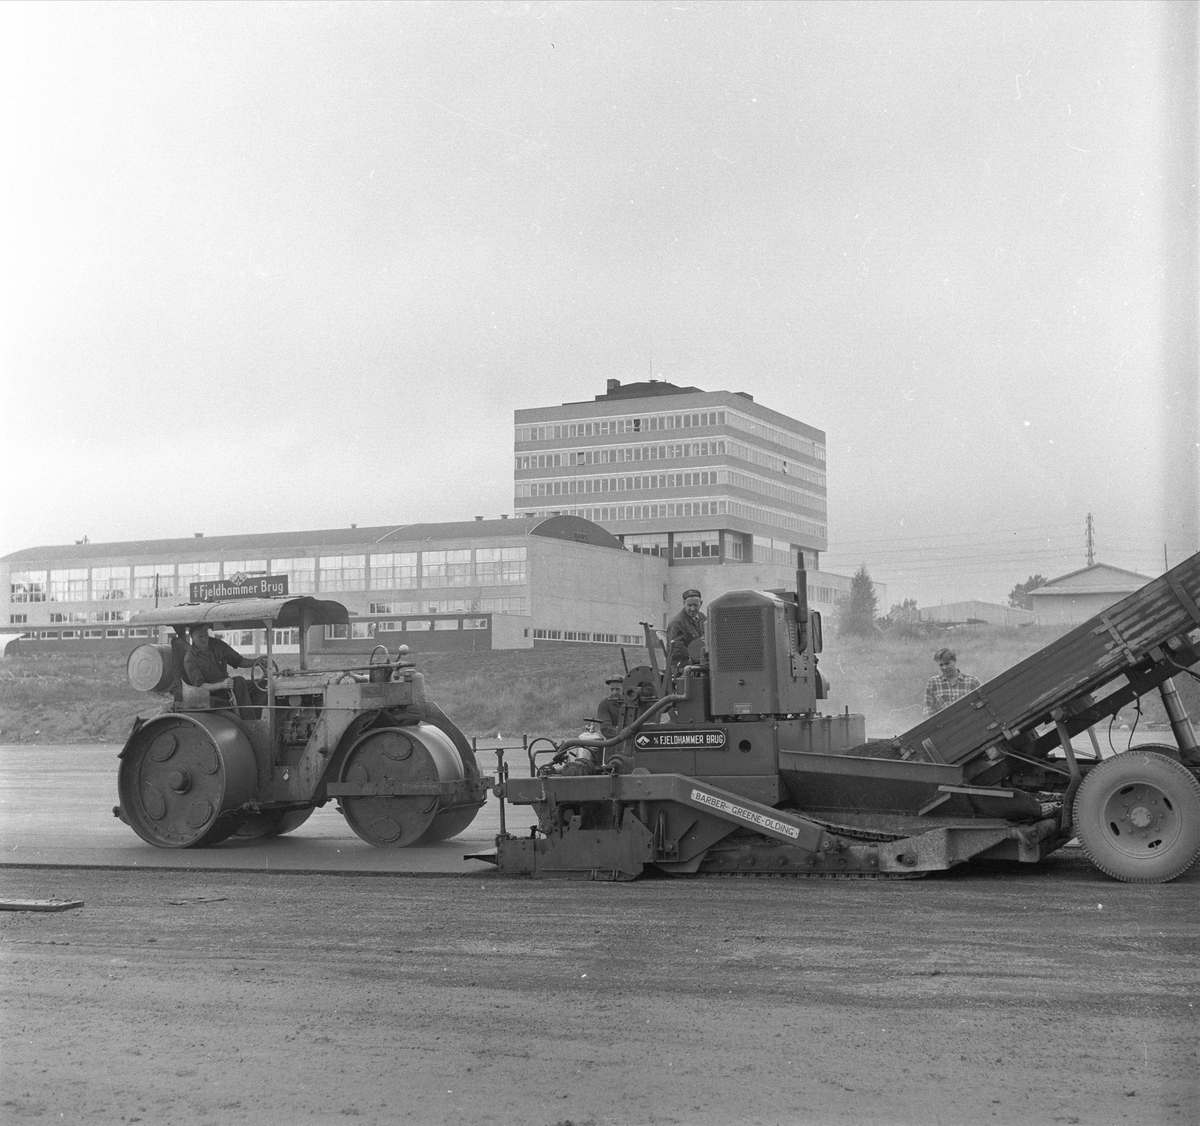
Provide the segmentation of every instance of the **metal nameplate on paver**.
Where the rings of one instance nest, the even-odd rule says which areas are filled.
[[[634,739],[635,750],[704,750],[723,749],[726,744],[726,731],[719,729],[641,732]]]

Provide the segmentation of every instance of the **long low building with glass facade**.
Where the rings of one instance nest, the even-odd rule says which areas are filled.
[[[341,601],[350,611],[350,626],[324,626],[307,639],[313,651],[368,651],[381,642],[393,650],[403,642],[412,650],[522,648],[541,643],[639,644],[642,639],[641,621],[660,621],[666,611],[665,561],[630,551],[600,526],[572,515],[538,519],[507,519],[114,543],[87,543],[26,549],[0,559],[0,591],[8,594],[8,631],[33,650],[127,645],[149,638],[149,631],[132,620],[138,610],[188,602],[196,585],[260,576],[284,576],[288,592]],[[226,638],[239,648],[253,650],[263,643],[256,630]],[[278,631],[272,642],[284,652],[299,644],[293,631]]]

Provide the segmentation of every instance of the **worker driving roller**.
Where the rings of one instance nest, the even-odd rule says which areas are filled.
[[[184,657],[184,671],[188,683],[194,687],[205,687],[212,693],[228,691],[237,707],[244,708],[264,700],[253,698],[262,694],[253,691],[246,678],[228,675],[227,666],[236,668],[251,667],[257,664],[266,665],[265,657],[253,658],[245,657],[222,640],[210,636],[211,623],[198,623],[189,628],[191,642]]]
[[[668,624],[667,640],[672,672],[676,673],[689,663],[689,645],[696,640],[704,641],[707,617],[700,610],[703,603],[700,591],[696,589],[688,589],[683,592],[683,608]]]

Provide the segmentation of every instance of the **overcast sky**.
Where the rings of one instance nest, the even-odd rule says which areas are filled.
[[[998,599],[1034,570],[1052,576],[1085,565],[1085,517],[1094,514],[1097,559],[1151,573],[1197,549],[1195,327],[1181,335],[1178,295],[1195,297],[1194,109],[1173,101],[1195,60],[1195,8],[1151,3],[653,4],[18,4],[0,4],[5,157],[1,553],[42,544],[464,519],[512,511],[513,410],[594,397],[610,378],[663,380],[739,392],[828,432],[830,570],[866,564],[895,600]]]

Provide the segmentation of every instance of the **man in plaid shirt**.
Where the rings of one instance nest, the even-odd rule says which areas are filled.
[[[930,678],[926,686],[924,710],[924,718],[928,718],[981,686],[979,679],[971,675],[960,672],[957,668],[955,651],[944,646],[933,655],[940,669],[939,674]]]

